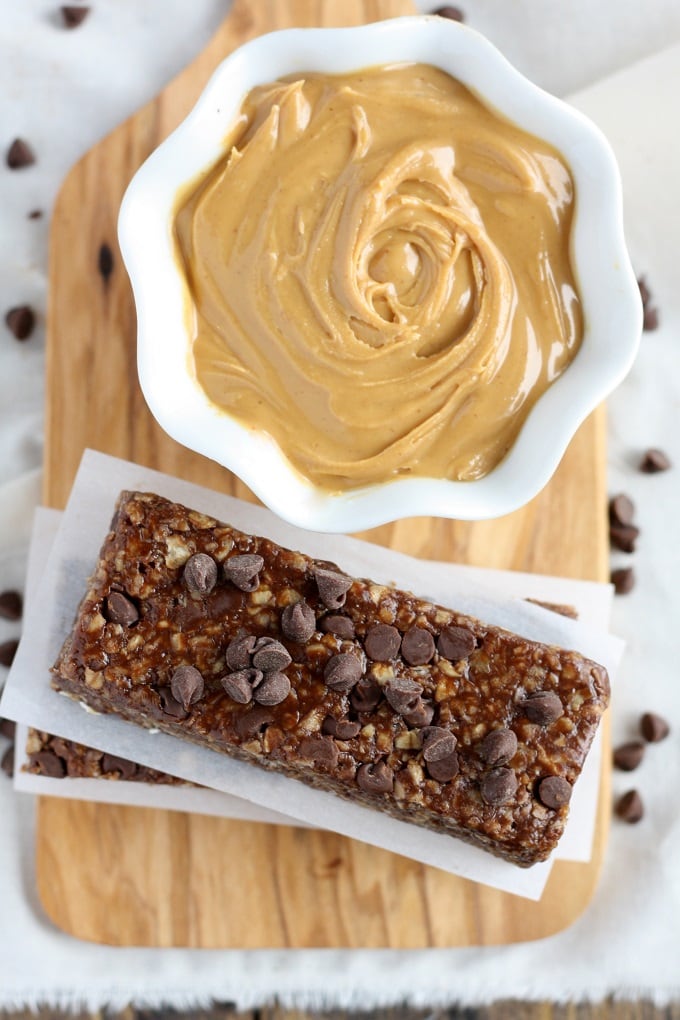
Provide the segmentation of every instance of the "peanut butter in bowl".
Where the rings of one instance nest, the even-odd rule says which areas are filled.
[[[583,317],[571,260],[575,187],[568,164],[553,146],[514,125],[444,71],[424,63],[395,63],[344,74],[298,73],[248,91],[215,166],[179,193],[174,224],[176,247],[192,312],[191,371],[213,405],[243,425],[272,437],[293,469],[319,489],[342,493],[408,476],[468,482],[485,477],[505,458],[534,403],[573,360],[583,337]]]

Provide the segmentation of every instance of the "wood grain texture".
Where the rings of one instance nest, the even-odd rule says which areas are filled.
[[[421,947],[500,943],[542,937],[570,924],[590,900],[601,864],[609,815],[608,778],[604,775],[594,857],[589,865],[557,863],[541,903],[533,904],[452,877],[388,853],[330,834],[133,808],[42,799],[39,806],[37,858],[38,890],[48,915],[57,925],[78,937],[120,945],[228,947]],[[116,214],[127,183],[141,162],[187,112],[214,67],[234,46],[265,30],[293,25],[351,24],[410,12],[406,0],[261,0],[252,6],[239,0],[205,52],[155,99],[95,147],[71,170],[58,197],[51,226],[45,475],[45,502],[59,508],[65,504],[83,449],[88,446],[251,500],[249,490],[222,468],[180,447],[159,429],[146,408],[136,379],[134,306],[116,242]],[[600,409],[580,428],[551,484],[523,510],[498,521],[470,524],[420,518],[378,528],[363,536],[417,556],[601,580],[607,575],[604,412]]]

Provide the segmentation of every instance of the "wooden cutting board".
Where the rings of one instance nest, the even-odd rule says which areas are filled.
[[[609,815],[608,769],[605,765],[593,859],[588,865],[557,862],[541,902],[531,903],[453,877],[380,850],[328,833],[275,827],[168,812],[42,798],[38,806],[37,877],[40,896],[49,917],[63,930],[81,938],[118,945],[217,947],[437,947],[502,943],[544,937],[570,924],[586,906],[594,890],[602,860]],[[51,225],[45,471],[45,503],[64,507],[83,449],[88,446],[251,500],[250,492],[224,469],[180,447],[160,430],[146,408],[136,378],[134,305],[116,242],[116,218],[123,192],[137,167],[189,110],[214,67],[233,47],[262,32],[289,26],[354,24],[413,12],[408,0],[238,0],[205,51],[156,98],[90,151],[70,172],[58,197]],[[526,508],[498,521],[469,524],[429,519],[406,520],[363,536],[421,557],[601,580],[607,577],[604,414],[601,409],[582,426],[549,487]]]

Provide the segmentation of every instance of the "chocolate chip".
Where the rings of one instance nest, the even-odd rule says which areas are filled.
[[[248,668],[229,673],[222,677],[220,681],[226,693],[231,699],[239,704],[248,704],[253,698],[253,690],[263,681],[263,673],[259,670]]]
[[[546,726],[560,718],[564,713],[563,705],[558,695],[551,691],[539,691],[528,695],[521,704],[521,708],[528,719],[532,722],[542,726]]]
[[[327,716],[322,726],[322,732],[343,741],[351,739],[358,735],[361,729],[360,722],[347,719],[338,720],[331,716]]]
[[[64,25],[68,29],[72,29],[80,26],[90,12],[90,6],[72,6],[61,6],[60,9]]]
[[[464,14],[460,8],[450,5],[444,5],[432,11],[432,14],[451,20],[462,22],[465,20]]]
[[[469,656],[476,647],[475,638],[471,631],[461,627],[449,626],[442,631],[437,642],[437,650],[440,656],[450,661],[456,662]]]
[[[644,814],[644,808],[642,800],[638,791],[634,789],[628,791],[620,797],[615,806],[615,812],[619,818],[630,824],[636,824],[641,820]]]
[[[20,138],[16,138],[11,144],[6,155],[6,160],[7,164],[10,169],[22,169],[36,163],[35,155],[32,149],[26,141]]]
[[[352,620],[348,617],[337,614],[329,614],[322,618],[319,623],[320,630],[325,633],[330,633],[344,640],[352,640],[355,635],[355,628]]]
[[[204,682],[202,674],[195,667],[188,665],[181,665],[173,672],[170,683],[172,695],[188,713],[190,706],[200,700],[204,691]]]
[[[98,256],[97,269],[106,285],[114,269],[114,259],[111,247],[104,241],[100,246]]]
[[[174,696],[170,686],[165,686],[158,689],[158,692],[162,711],[166,714],[174,718],[182,719],[186,718],[188,712]]]
[[[0,616],[11,621],[16,621],[21,618],[23,610],[23,602],[21,594],[15,590],[6,590],[0,593]]]
[[[317,566],[313,572],[317,586],[320,599],[326,608],[333,610],[339,609],[345,604],[347,592],[352,584],[352,579],[344,574],[325,568]]]
[[[645,746],[642,741],[630,741],[616,748],[613,753],[613,761],[615,766],[624,771],[632,771],[640,765],[644,755]]]
[[[132,780],[138,771],[138,764],[127,759],[119,757],[112,754],[105,753],[102,757],[101,762],[101,771],[105,774],[119,773],[121,779],[127,781]]]
[[[634,504],[630,497],[624,493],[620,493],[609,500],[609,518],[611,523],[624,526],[632,524],[635,513],[635,509]]]
[[[274,706],[283,702],[287,697],[291,689],[291,684],[289,678],[284,674],[275,670],[274,672],[268,672],[256,687],[253,696],[255,701],[260,704],[266,706]]]
[[[128,627],[137,622],[139,618],[139,613],[133,602],[127,597],[119,592],[111,592],[107,597],[105,601],[105,614],[108,621],[112,623]]]
[[[301,600],[284,608],[281,618],[281,629],[285,637],[292,641],[302,644],[306,643],[312,637],[316,630],[316,620],[314,612],[305,601]]]
[[[497,767],[484,776],[480,785],[480,791],[483,799],[489,806],[498,806],[504,804],[514,796],[518,785],[516,776],[513,770],[506,767]]]
[[[31,762],[39,766],[41,774],[51,778],[60,779],[65,777],[66,772],[63,760],[51,750],[47,749],[30,755]]]
[[[392,771],[388,765],[382,760],[376,763],[366,763],[360,766],[356,774],[356,783],[363,791],[375,793],[393,792],[394,776]]]
[[[16,727],[16,723],[10,719],[0,718],[0,735],[1,735],[13,741],[15,737]]]
[[[14,307],[8,310],[5,316],[5,321],[8,328],[15,338],[20,341],[26,340],[32,334],[35,324],[35,316],[33,311],[28,305],[23,305]]]
[[[449,730],[443,727],[435,726],[428,726],[422,730],[421,735],[422,739],[423,757],[426,762],[432,762],[447,758],[455,751],[457,742],[455,735]]]
[[[414,710],[421,699],[423,689],[421,685],[415,681],[405,677],[398,677],[388,681],[383,692],[387,701],[394,710],[401,715]]]
[[[653,331],[657,329],[659,324],[659,317],[658,308],[649,304],[643,308],[643,331]]]
[[[257,639],[252,655],[252,663],[255,668],[264,672],[275,672],[286,668],[292,661],[291,656],[283,644],[274,638],[268,637],[261,637]]]
[[[389,662],[397,657],[401,643],[401,636],[397,628],[386,624],[376,624],[369,629],[364,640],[364,646],[367,656],[374,661],[381,662]]]
[[[671,468],[671,462],[668,456],[661,450],[657,448],[649,448],[643,455],[639,465],[640,471],[647,473],[656,473],[665,471]]]
[[[234,720],[234,726],[237,733],[241,739],[249,739],[260,733],[263,729],[273,722],[274,718],[273,713],[263,706],[255,706]]]
[[[10,639],[0,644],[0,665],[4,666],[8,668],[12,666],[19,642],[15,639]]]
[[[661,741],[667,737],[670,731],[670,727],[667,721],[662,717],[655,713],[644,713],[640,720],[640,727],[642,734],[646,741],[655,743]]]
[[[458,774],[459,770],[459,764],[458,755],[454,752],[443,758],[430,761],[426,761],[425,765],[428,775],[436,781],[443,783],[448,782]]]
[[[635,551],[635,544],[640,532],[639,528],[633,525],[622,525],[614,524],[610,526],[609,533],[610,545],[614,548],[627,553],[631,553]]]
[[[373,711],[380,701],[382,696],[382,691],[377,682],[369,678],[361,678],[353,689],[350,698],[351,705],[357,713],[364,713]]]
[[[635,574],[632,567],[618,568],[610,572],[610,580],[617,595],[624,595],[630,593],[633,589],[635,585]]]
[[[204,553],[198,553],[191,556],[186,562],[183,573],[183,581],[190,592],[202,595],[208,595],[213,589],[217,581],[218,571],[217,564],[212,557]]]
[[[423,665],[430,662],[435,652],[435,645],[433,636],[427,629],[420,627],[413,627],[405,632],[401,645],[401,654],[404,660],[411,666]]]
[[[28,218],[31,220],[36,220],[42,218],[43,214],[42,209],[32,209],[28,214]]]
[[[312,760],[318,765],[322,765],[331,770],[335,769],[338,763],[339,752],[331,736],[317,736],[306,737],[300,742],[299,749],[301,756]]]
[[[12,778],[14,771],[14,745],[10,745],[4,753],[0,762],[0,767],[5,774],[10,778]]]
[[[251,656],[256,644],[257,640],[254,635],[244,635],[231,641],[226,651],[225,659],[227,664],[232,671],[247,669],[251,664]]]
[[[402,718],[411,726],[416,727],[425,727],[430,725],[434,716],[434,706],[428,702],[419,699],[412,709],[402,714]]]
[[[505,728],[489,732],[479,746],[479,755],[485,763],[492,767],[507,764],[516,753],[518,744],[516,735],[512,730]]]
[[[640,293],[641,300],[644,308],[651,301],[652,295],[644,276],[641,276],[637,281]]]
[[[259,585],[259,573],[265,564],[262,556],[255,554],[244,554],[231,557],[224,564],[225,576],[240,590],[246,592],[255,591]]]
[[[346,692],[352,689],[360,679],[362,674],[361,664],[356,656],[352,653],[338,653],[330,658],[324,669],[324,679],[327,686],[332,690],[340,692]]]
[[[569,803],[572,793],[572,788],[569,782],[563,778],[558,776],[550,776],[541,780],[538,786],[538,798],[545,806],[554,809],[558,809]]]

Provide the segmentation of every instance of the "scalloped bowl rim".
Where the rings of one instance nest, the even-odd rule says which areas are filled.
[[[483,36],[463,25],[429,15],[388,20],[354,28],[288,29],[261,36],[239,47],[218,66],[189,115],[140,167],[125,193],[119,216],[119,242],[134,293],[138,324],[138,371],[141,387],[152,414],[171,438],[225,466],[243,480],[270,509],[292,524],[312,530],[331,532],[356,531],[411,516],[425,515],[470,520],[502,516],[529,502],[549,481],[580,424],[623,379],[634,361],[641,333],[642,303],[625,245],[619,172],[610,146],[600,131],[578,111],[532,84]],[[174,249],[172,223],[177,194],[183,186],[207,172],[223,152],[223,139],[248,90],[287,74],[306,71],[337,73],[401,61],[423,62],[439,67],[464,83],[487,104],[518,125],[555,145],[570,166],[577,194],[572,230],[572,261],[583,306],[585,327],[582,345],[572,363],[535,404],[504,461],[482,479],[462,482],[413,476],[340,493],[318,490],[292,467],[271,438],[237,422],[211,403],[189,370],[190,337],[187,330],[187,287]]]

